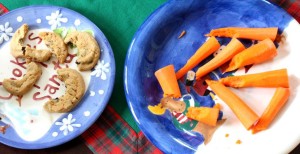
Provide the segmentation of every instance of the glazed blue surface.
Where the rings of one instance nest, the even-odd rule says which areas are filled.
[[[191,134],[185,133],[175,128],[172,123],[171,119],[171,115],[168,111],[162,116],[152,114],[147,108],[148,105],[154,105],[158,104],[162,95],[162,91],[159,84],[154,75],[155,71],[170,64],[174,65],[176,71],[180,69],[206,39],[205,35],[212,29],[223,27],[278,27],[280,34],[292,19],[284,10],[266,1],[258,0],[245,0],[241,1],[237,0],[191,0],[187,1],[179,0],[170,0],[155,11],[142,25],[136,33],[129,48],[126,59],[124,77],[124,85],[128,104],[134,117],[140,128],[151,142],[165,153],[192,153],[196,151],[198,146],[203,143],[203,138],[200,134],[192,132]],[[230,39],[222,38],[218,38],[219,42],[223,45],[227,44]],[[252,41],[246,40],[242,40],[245,46],[252,46]],[[186,35],[180,39],[177,38],[184,29],[186,31]],[[215,75],[210,73],[211,78],[216,79]],[[205,61],[199,64],[202,66]]]
[[[14,31],[19,28],[22,24],[27,23],[31,29],[47,28],[48,30],[51,27],[45,17],[51,15],[50,14],[59,10],[62,15],[68,18],[68,22],[62,23],[61,27],[74,27],[75,20],[79,19],[81,21],[80,25],[76,27],[79,30],[83,30],[88,29],[94,32],[94,36],[101,48],[101,55],[100,60],[110,64],[109,67],[109,72],[106,72],[106,80],[103,80],[96,76],[92,76],[89,85],[86,85],[87,91],[81,101],[81,102],[71,113],[76,120],[76,124],[81,124],[81,127],[74,127],[74,130],[67,135],[63,135],[58,125],[53,125],[46,135],[37,141],[28,142],[20,138],[12,128],[9,128],[4,135],[0,134],[0,142],[10,146],[25,149],[38,149],[56,146],[71,140],[78,136],[90,127],[99,117],[107,104],[112,92],[115,76],[115,64],[113,52],[108,41],[100,29],[87,18],[76,12],[63,7],[51,6],[31,6],[27,7],[21,8],[12,11],[0,17],[0,24],[4,25],[5,22],[9,22]],[[67,118],[69,114],[68,112],[56,121],[61,122],[63,118]],[[22,22],[16,20],[18,16],[22,16],[23,18]],[[59,134],[55,137],[51,136],[53,132],[57,132]],[[99,89],[103,89],[103,94],[97,94]],[[90,91],[96,91],[95,95],[91,97]],[[37,24],[36,19],[41,18],[41,23]],[[84,116],[85,111],[89,111],[88,116]],[[0,126],[4,123],[0,121]],[[8,42],[4,42],[0,46]]]

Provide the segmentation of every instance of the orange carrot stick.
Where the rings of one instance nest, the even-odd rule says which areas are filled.
[[[198,69],[196,73],[196,79],[199,79],[205,75],[219,67],[225,63],[230,60],[237,54],[245,49],[244,45],[237,39],[236,38],[232,38],[232,39],[224,49],[215,57],[207,63]]]
[[[277,114],[280,110],[286,103],[290,94],[289,88],[284,88],[280,87],[276,89],[275,93],[272,98],[266,109],[264,111],[259,120],[255,126],[253,126],[252,131],[253,134],[263,130],[267,129],[268,127],[276,116]]]
[[[278,30],[278,27],[262,28],[251,28],[233,27],[225,27],[227,28],[223,28],[215,29],[211,30],[209,34],[206,34],[206,36],[210,36],[227,37],[231,37],[248,39],[255,40],[263,40],[268,38],[274,41],[276,38]]]
[[[211,126],[216,126],[219,113],[219,109],[215,108],[203,107],[190,107],[189,106],[188,111],[186,114],[187,117],[201,122]]]
[[[238,76],[231,76],[224,78],[221,79],[220,82],[227,86],[238,88],[243,87],[281,87],[288,88],[289,86],[289,81],[287,71],[287,69],[278,69],[280,70],[276,70],[259,73],[254,74],[250,74]]]
[[[240,68],[247,65],[254,64],[262,63],[263,62],[271,59],[275,57],[277,54],[276,48],[273,42],[269,39],[266,39],[248,48],[234,56],[230,63],[228,68],[225,71],[225,72],[232,71],[236,69]]]
[[[256,122],[259,118],[255,112],[249,107],[246,104],[243,100],[242,100],[229,89],[227,88],[221,83],[217,81],[210,80],[206,80],[206,82],[213,91],[226,103],[237,117],[247,130]]]
[[[169,65],[167,66],[162,68],[156,71],[155,74],[156,78],[157,78],[164,93],[165,98],[167,96],[174,97],[176,98],[181,97],[181,93],[179,87],[176,77],[175,70],[173,65]]]
[[[196,52],[187,62],[180,70],[176,72],[176,76],[178,80],[179,79],[183,76],[190,70],[193,68],[203,60],[206,58],[219,48],[220,48],[220,45],[218,41],[215,37],[210,37]]]

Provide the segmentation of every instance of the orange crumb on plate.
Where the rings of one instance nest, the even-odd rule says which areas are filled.
[[[213,106],[213,108],[217,108],[217,109],[221,110],[222,108],[221,104],[217,103]]]
[[[186,31],[184,29],[178,37],[178,39],[182,38],[186,33]]]
[[[225,137],[229,137],[229,136],[228,132],[226,135],[225,133]]]
[[[241,140],[237,140],[236,143],[237,144],[241,144],[242,143]]]

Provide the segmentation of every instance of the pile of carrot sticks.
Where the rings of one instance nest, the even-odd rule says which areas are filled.
[[[214,70],[228,62],[230,63],[224,72],[234,71],[248,65],[259,64],[272,59],[277,56],[277,50],[274,44],[278,31],[278,27],[264,28],[251,28],[229,27],[211,30],[206,36],[210,38],[203,44],[199,48],[187,61],[185,65],[176,72],[173,65],[169,65],[156,71],[155,74],[163,90],[165,96],[177,98],[181,97],[177,80],[178,80],[185,76],[187,72],[194,68],[202,61],[219,49],[221,45],[215,37],[229,37],[232,39],[223,50],[207,63],[197,69],[196,74],[196,80],[201,79]],[[247,130],[251,129],[253,134],[263,130],[267,129],[281,109],[287,101],[290,94],[288,74],[286,68],[275,70],[273,70],[251,74],[236,76],[231,76],[223,78],[218,81],[210,80],[205,80],[208,85],[216,95],[220,97],[229,107]],[[227,87],[239,88],[248,87],[254,87],[277,88],[271,100],[260,117],[239,97]],[[258,43],[246,48],[239,40],[239,38],[259,41]],[[191,109],[191,113],[195,113],[190,117],[200,117],[194,114],[200,114],[200,109]],[[203,109],[201,109],[202,112],[205,113]],[[208,120],[207,123],[211,123]]]

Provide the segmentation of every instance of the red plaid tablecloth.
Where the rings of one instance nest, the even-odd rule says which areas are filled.
[[[300,0],[268,0],[271,2],[278,5],[284,9],[292,16],[300,23]]]
[[[142,132],[135,132],[120,116],[112,107],[108,105],[105,110],[102,114],[100,118],[84,133],[79,137],[65,144],[52,148],[40,150],[31,151],[29,152],[25,150],[17,149],[13,148],[0,144],[0,153],[65,153],[103,153],[107,154],[110,153],[117,154],[122,153],[129,154],[138,153],[147,154],[153,153],[158,154],[162,152],[149,142]],[[280,6],[284,9],[290,14],[300,23],[300,0],[268,0],[271,2],[276,4]],[[6,8],[0,3],[0,15],[8,11],[8,9]],[[300,153],[300,146],[299,146],[290,153]]]
[[[140,154],[155,153],[157,154],[162,153],[146,139],[142,132],[137,133],[116,113],[112,107],[108,106],[102,114],[99,120],[94,124],[84,133],[80,136],[85,140],[86,145],[90,148],[92,152],[97,153],[123,153],[125,154],[142,153]]]

